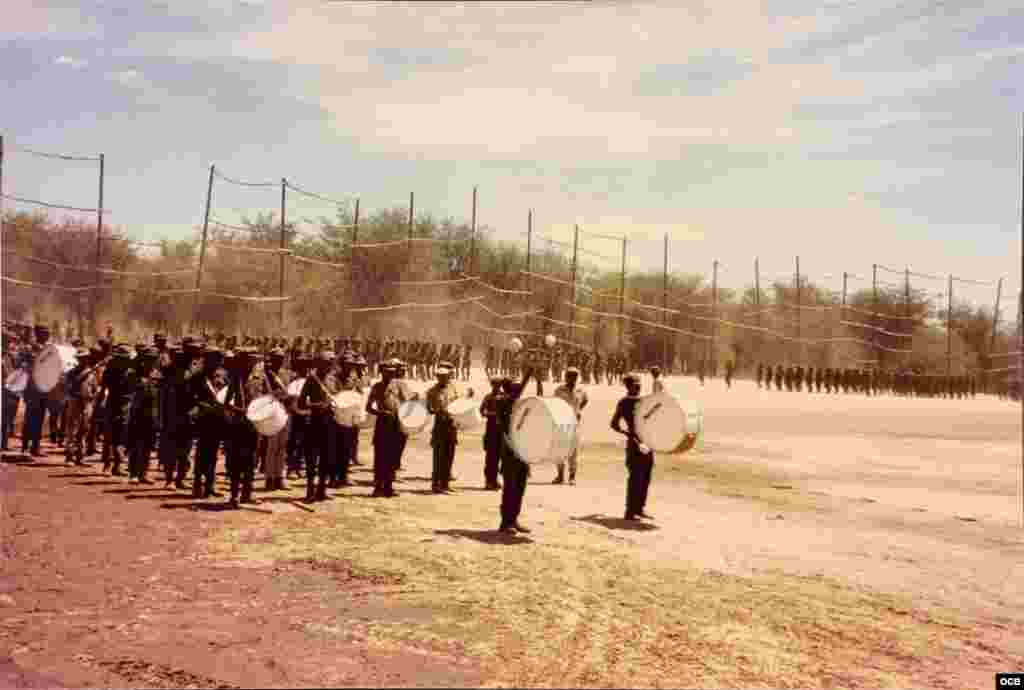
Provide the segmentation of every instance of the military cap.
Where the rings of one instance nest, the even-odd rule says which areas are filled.
[[[318,352],[318,359],[322,361],[331,361],[335,359],[335,354],[332,350],[325,349]]]
[[[84,341],[80,338],[76,338],[71,341],[71,346],[76,348],[80,348],[84,347]]]
[[[137,357],[141,359],[150,360],[159,358],[161,355],[161,351],[156,347],[151,345],[147,345],[137,352]]]
[[[502,382],[504,377],[500,376],[492,376],[488,379],[492,385],[500,385]]]
[[[156,342],[162,342],[160,341],[167,342],[167,335],[161,332],[155,332],[153,335],[153,341]]]
[[[181,339],[181,349],[202,349],[205,347],[205,343],[200,337],[192,335],[187,335]]]
[[[580,372],[580,371],[578,367],[574,366],[569,367],[565,369],[565,374],[573,373],[579,376]]]
[[[268,354],[269,357],[274,358],[281,358],[283,359],[286,355],[285,351],[279,347],[278,347],[271,350]]]
[[[627,383],[631,382],[633,383],[640,384],[641,381],[639,375],[632,373],[628,373],[622,377],[622,382]]]
[[[83,347],[77,347],[75,353],[76,358],[80,360],[90,358],[93,354],[91,350]]]
[[[452,374],[454,371],[454,367],[450,362],[444,361],[440,361],[435,368],[435,374]]]
[[[110,354],[116,358],[131,358],[133,354],[132,350],[128,346],[124,344],[119,344],[113,347]]]

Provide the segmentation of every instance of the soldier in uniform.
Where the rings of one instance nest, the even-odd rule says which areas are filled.
[[[820,366],[815,369],[814,374],[814,381],[816,392],[820,393],[821,391],[824,377],[822,368]]]
[[[491,376],[490,381],[492,389],[483,399],[480,408],[480,412],[486,423],[483,439],[483,445],[485,453],[484,473],[485,477],[485,490],[498,490],[502,487],[499,482],[501,440],[498,428],[499,421],[497,416],[499,401],[502,395],[501,386],[502,378],[498,376]]]
[[[84,444],[88,423],[91,417],[92,405],[98,391],[97,365],[101,352],[97,347],[92,350],[80,348],[77,353],[78,364],[67,374],[66,387],[66,427],[65,460],[67,464],[84,465]]]
[[[323,351],[314,363],[296,403],[296,407],[301,411],[308,411],[309,415],[306,430],[307,442],[306,469],[307,485],[306,502],[327,500],[326,489],[333,459],[330,454],[333,431],[330,425],[334,424],[331,398],[325,382],[335,355],[329,351]]]
[[[813,367],[808,367],[805,372],[805,382],[808,393],[813,392],[814,376],[814,371]]]
[[[770,364],[765,366],[764,378],[765,384],[766,389],[770,391],[772,386],[773,370]]]
[[[229,413],[226,417],[229,441],[226,446],[226,459],[231,494],[228,505],[237,509],[240,503],[255,503],[252,494],[254,477],[256,444],[258,435],[255,428],[246,416],[248,405],[254,397],[258,397],[259,385],[251,376],[258,357],[258,351],[251,347],[243,347],[236,351],[229,374],[228,390],[224,404]]]
[[[532,367],[526,367],[522,381],[518,385],[508,378],[502,380],[503,391],[504,395],[497,399],[498,432],[501,439],[501,472],[504,478],[502,489],[500,532],[509,534],[526,533],[532,531],[518,523],[531,466],[517,455],[508,438],[510,432],[512,409],[524,391],[528,381],[536,375]],[[538,377],[537,382],[537,395],[543,397],[543,385]]]
[[[111,471],[111,476],[121,476],[122,455],[120,450],[124,443],[123,437],[126,419],[130,408],[132,393],[135,387],[135,377],[132,369],[131,350],[124,344],[113,347],[111,362],[104,372],[101,387],[105,392],[105,434],[102,453],[104,472]]]
[[[735,363],[731,359],[726,362],[725,367],[725,382],[727,386],[727,389],[731,389],[731,384],[735,368]]]
[[[579,433],[582,412],[589,402],[586,391],[577,385],[580,373],[576,367],[569,367],[565,373],[565,382],[556,388],[555,396],[565,401],[574,411],[577,422],[577,433]],[[568,456],[569,478],[569,484],[574,485],[576,481],[580,440],[577,436],[577,442]],[[557,474],[552,484],[562,484],[565,480],[565,461],[557,464]]]
[[[159,410],[160,387],[159,382],[160,372],[154,368],[159,360],[160,351],[153,347],[146,346],[137,354],[135,362],[135,389],[133,393],[125,431],[129,444],[129,479],[135,479],[141,484],[153,484],[147,477],[151,453],[155,445],[160,417]]]
[[[288,488],[285,479],[287,456],[287,448],[291,424],[290,420],[278,434],[268,438],[264,463],[267,491],[283,490]],[[260,395],[272,395],[288,409],[291,397],[287,391],[287,386],[290,381],[289,373],[282,371],[285,355],[283,350],[275,348],[268,354],[260,386]]]
[[[756,371],[756,383],[759,390],[762,388],[762,383],[763,377],[764,367],[763,363],[758,363]]]
[[[402,360],[392,359],[381,365],[382,379],[371,387],[368,397],[366,411],[377,416],[373,436],[374,454],[374,497],[396,497],[393,486],[395,476],[404,446],[405,437],[401,430],[398,419],[398,410],[400,405],[407,400],[418,399],[418,394],[412,393],[401,377]]]
[[[467,344],[463,350],[461,364],[462,377],[464,381],[469,381],[471,374],[472,346]]]
[[[227,423],[226,408],[218,399],[219,390],[217,376],[226,359],[225,354],[218,347],[210,347],[205,351],[203,359],[203,372],[192,378],[191,394],[197,409],[194,421],[194,432],[196,436],[196,447],[192,494],[194,498],[221,497],[215,489],[217,457]]]
[[[451,486],[451,473],[456,447],[458,443],[458,431],[447,409],[448,405],[460,397],[460,393],[451,380],[454,369],[451,363],[441,360],[434,371],[438,382],[427,391],[426,398],[428,412],[436,416],[431,434],[431,444],[433,451],[433,465],[431,478],[432,490],[435,494],[446,493],[453,493]]]
[[[291,400],[289,407],[291,428],[287,452],[288,456],[288,467],[287,478],[301,477],[304,472],[304,459],[307,453],[309,410],[300,410],[297,406],[297,396]],[[299,349],[293,349],[290,365],[296,380],[306,378],[313,360]]]

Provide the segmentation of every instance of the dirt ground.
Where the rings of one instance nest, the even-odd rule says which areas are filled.
[[[982,396],[968,402],[766,392],[743,380],[727,391],[722,381],[682,379],[673,384],[704,407],[706,436],[702,452],[658,457],[648,507],[656,520],[639,524],[623,521],[625,474],[621,441],[607,427],[619,388],[592,386],[582,432],[585,442],[578,485],[551,486],[553,467],[535,468],[522,513],[533,533],[515,538],[497,536],[499,494],[483,491],[480,435],[465,434],[456,461],[458,494],[438,497],[429,493],[430,449],[425,435],[410,441],[397,499],[370,499],[369,434],[364,431],[356,485],[311,508],[297,501],[301,489],[259,495],[261,504],[239,511],[220,511],[222,500],[194,501],[188,494],[101,475],[97,466],[69,469],[55,453],[37,462],[11,453],[0,467],[0,526],[4,559],[0,573],[0,685],[19,687],[457,686],[530,687],[988,687],[995,672],[1024,669],[1024,529],[1020,529],[1021,405]]]

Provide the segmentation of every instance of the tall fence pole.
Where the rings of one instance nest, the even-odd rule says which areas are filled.
[[[798,362],[803,362],[803,349],[801,339],[801,316],[802,294],[799,256],[795,256],[796,298],[797,307],[796,312],[796,343],[798,355]]]
[[[4,229],[3,225],[4,223],[3,175],[4,159],[4,138],[2,134],[0,134],[0,234],[2,234]]]
[[[711,366],[711,373],[714,377],[717,373],[717,347],[718,325],[718,291],[717,286],[718,260],[714,260],[713,265],[713,316],[714,320],[712,328],[712,337],[710,341],[710,352],[711,360],[709,363]]]
[[[412,260],[412,243],[414,227],[414,192],[410,192],[410,196],[408,220],[408,265],[411,266]]]
[[[845,311],[847,299],[847,295],[848,273],[844,271],[843,274],[843,282],[841,302],[840,319],[842,321],[846,321],[846,313]]]
[[[878,304],[877,281],[877,264],[873,264],[872,281],[873,302],[872,307],[871,325],[876,327]],[[874,352],[875,363],[877,364],[879,359],[880,353],[878,349],[877,336],[877,331],[873,327],[871,330],[871,340]]]
[[[754,299],[756,320],[758,328],[762,328],[762,319],[760,305],[760,285],[759,262],[759,258],[755,257],[754,265],[755,281],[755,294]],[[760,350],[760,346],[763,341],[763,333],[758,331],[754,341],[757,343],[757,349]]]
[[[350,249],[350,288],[349,307],[354,306],[356,298],[357,270],[357,256],[356,251],[359,238],[360,201],[357,197],[355,204],[354,217],[352,229],[352,243]],[[355,337],[356,333],[355,327],[357,317],[355,312],[349,311],[350,318],[349,325],[351,337]]]
[[[626,278],[627,239],[623,237],[622,241],[620,285],[619,296],[619,315],[618,334],[619,348],[620,352],[624,352],[624,298]]]
[[[530,273],[531,269],[532,243],[533,219],[532,209],[528,211],[527,245],[525,261],[526,265],[526,271]],[[528,288],[532,284],[531,277],[527,275],[527,280]]]
[[[570,301],[574,306],[576,303],[576,291],[578,264],[578,250],[579,230],[578,225],[574,225],[574,231],[573,252],[571,278],[571,294]],[[570,307],[570,338],[575,344],[575,307]]]
[[[471,224],[470,254],[469,261],[469,275],[475,275],[476,267],[476,227],[477,205],[477,187],[474,185],[472,197]]]
[[[212,197],[212,188],[215,171],[215,165],[211,163],[208,184],[208,188],[205,207],[199,258],[196,277],[195,290],[193,301],[192,325],[189,329],[192,330],[197,320],[201,286],[208,232],[208,228]]]
[[[991,354],[995,349],[998,323],[1000,307],[1003,278],[999,278],[997,285],[997,292],[994,309],[993,316],[992,330],[990,339],[989,350]]]
[[[666,325],[668,317],[668,261],[669,239],[668,232],[664,236],[663,267],[663,301],[662,324]],[[662,339],[663,344],[662,363],[666,374],[672,374],[672,367],[669,361],[668,351],[669,335],[667,330],[663,330]]]
[[[286,194],[287,182],[285,178],[281,178],[281,205],[280,228],[280,259],[279,282],[279,297],[282,298],[279,304],[279,328],[281,333],[284,334],[284,322],[285,304],[284,300],[285,286],[286,256],[285,251],[287,246],[286,233]]]
[[[953,278],[951,274],[948,279],[947,306],[947,317],[946,321],[947,339],[946,373],[947,377],[951,375],[951,348],[952,342],[951,315],[953,296],[952,288]]]
[[[910,337],[905,345],[903,349],[913,350],[913,324],[910,318],[910,296],[909,267],[905,269],[905,292],[904,296],[905,308],[905,318],[907,325],[907,332]],[[910,353],[904,353],[904,365],[905,367],[910,357]]]
[[[102,246],[102,238],[104,195],[105,157],[101,152],[99,156],[99,184],[97,214],[95,269],[95,287],[92,291],[93,297],[91,301],[92,307],[91,319],[93,323],[94,332],[99,333],[98,312],[98,302],[100,297],[99,286],[101,282],[101,274],[100,270]]]

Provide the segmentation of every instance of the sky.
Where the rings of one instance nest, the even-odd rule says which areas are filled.
[[[669,235],[669,269],[710,274],[717,259],[720,285],[742,287],[753,282],[755,256],[764,282],[793,276],[797,255],[804,277],[838,291],[844,270],[856,275],[850,289],[870,286],[872,266],[988,281],[1004,278],[1002,319],[1014,320],[1021,281],[1021,129],[1024,110],[1024,6],[1017,0],[962,2],[823,0],[699,2],[276,2],[268,0],[85,1],[3,0],[0,40],[0,130],[5,139],[4,193],[90,209],[98,200],[97,164],[35,158],[18,147],[76,155],[105,154],[105,206],[115,227],[137,239],[193,238],[203,215],[209,165],[234,179],[290,183],[338,200],[360,199],[361,213],[406,205],[413,191],[418,212],[469,221],[473,186],[478,188],[478,220],[500,238],[524,242],[529,209],[538,233],[570,243],[575,225],[594,265],[617,271],[621,244],[593,235],[626,236],[629,270],[661,269],[664,235]],[[280,206],[280,189],[239,187],[215,181],[212,216],[228,223]],[[289,194],[288,217],[333,216],[333,206]],[[955,296],[991,305],[995,287],[955,282]],[[912,285],[940,293],[946,282],[912,279]],[[879,269],[879,280],[900,283],[902,275]]]

